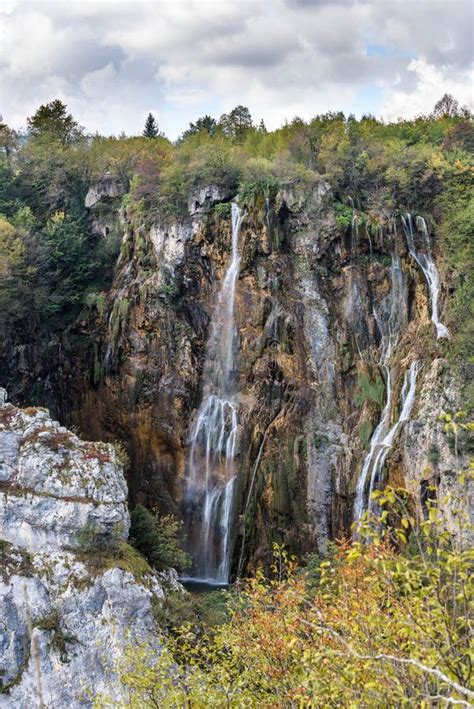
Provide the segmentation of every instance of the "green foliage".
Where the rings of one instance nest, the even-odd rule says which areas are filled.
[[[368,375],[364,373],[358,377],[357,383],[358,389],[355,399],[355,401],[358,406],[362,406],[366,400],[371,401],[381,408],[383,407],[385,391],[385,385],[381,376],[377,375],[374,381]]]
[[[161,570],[172,567],[179,569],[185,568],[189,563],[189,559],[186,553],[181,548],[181,535],[182,523],[171,515],[161,516],[151,512],[138,503],[131,513],[131,523],[129,541],[147,560],[154,568]]]
[[[447,190],[437,200],[443,216],[440,231],[442,251],[454,292],[453,296],[449,299],[449,311],[453,333],[452,352],[460,367],[466,381],[472,381],[472,369],[474,365],[473,353],[474,349],[474,270],[472,266],[474,259],[474,241],[472,237],[474,230],[474,162],[471,157],[467,158],[467,154],[457,153],[450,156]],[[470,389],[471,395],[469,401],[469,391],[467,387],[465,404],[469,408],[474,408],[474,391]]]
[[[241,142],[245,139],[246,134],[253,126],[251,115],[249,110],[246,106],[239,105],[232,110],[229,114],[223,114],[219,120],[219,125],[222,129],[224,135],[228,136],[237,142]]]
[[[47,307],[47,293],[41,279],[44,274],[45,260],[45,252],[36,239],[28,239],[25,233],[0,216],[0,322],[6,330],[8,325],[19,323],[26,318],[34,322],[36,313],[39,309]]]
[[[229,203],[217,203],[214,207],[214,212],[222,219],[226,219],[230,218],[231,214],[231,204]]]
[[[352,209],[346,205],[337,201],[334,205],[334,209],[336,216],[336,222],[343,230],[347,230],[351,226],[352,220]]]
[[[194,135],[201,133],[206,133],[211,136],[215,134],[217,127],[217,121],[209,115],[205,115],[197,120],[196,123],[190,123],[188,128],[183,134],[181,139],[184,140]]]
[[[180,591],[168,591],[164,599],[154,604],[154,616],[159,628],[169,635],[179,636],[183,625],[191,626],[197,635],[202,636],[216,626],[220,625],[229,620],[231,611],[231,602],[232,596],[230,592],[223,590],[218,590],[210,592],[197,594]]]
[[[154,138],[158,137],[159,133],[159,129],[156,120],[150,112],[147,117],[142,135],[146,138]]]
[[[262,203],[277,191],[279,184],[278,180],[273,174],[262,174],[262,170],[255,170],[256,174],[252,180],[247,180],[240,183],[239,190],[239,196],[242,204],[249,207],[254,207]],[[255,163],[250,167],[256,167]]]
[[[67,114],[67,106],[57,99],[40,106],[33,116],[27,119],[28,130],[31,136],[36,137],[45,137],[56,140],[65,144],[70,143],[81,136],[82,130],[71,114]]]
[[[56,212],[47,223],[42,233],[42,242],[46,248],[47,272],[48,301],[45,314],[51,323],[60,321],[63,325],[71,322],[80,311],[87,297],[87,290],[103,285],[115,254],[113,248],[99,237],[90,235],[85,220],[62,212]]]

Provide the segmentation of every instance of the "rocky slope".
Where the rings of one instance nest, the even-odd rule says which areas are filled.
[[[109,695],[112,700],[119,700],[121,692],[116,673],[125,645],[137,638],[147,641],[159,649],[151,604],[163,597],[162,583],[141,558],[125,542],[128,532],[127,490],[122,466],[112,445],[85,442],[50,418],[47,409],[20,409],[6,402],[6,391],[0,388],[0,706],[21,708],[35,705],[49,707],[71,707],[90,706],[96,693]]]
[[[447,360],[448,340],[436,337],[426,279],[408,247],[401,220],[390,214],[363,215],[354,210],[352,230],[339,225],[330,186],[323,181],[271,190],[240,198],[245,212],[239,247],[241,255],[235,317],[238,330],[238,369],[239,441],[233,573],[239,573],[271,558],[272,541],[282,541],[298,554],[324,549],[328,539],[349,533],[358,481],[376,426],[385,413],[388,432],[397,423],[404,380],[411,364],[417,362],[416,396],[407,421],[401,421],[380,477],[398,484],[408,484],[422,513],[422,491],[431,481],[442,486],[463,463],[463,456],[456,456],[436,417],[442,409],[458,409],[461,395]],[[132,460],[128,483],[132,499],[180,515],[190,427],[201,397],[203,363],[215,296],[229,258],[231,189],[209,184],[190,192],[187,213],[175,218],[143,215],[122,209],[123,242],[111,292],[98,295],[65,343],[49,343],[56,369],[32,351],[24,380],[14,380],[19,399],[32,375],[39,384],[41,399],[55,403],[61,419],[76,425],[94,440],[122,440]],[[107,189],[99,185],[91,189],[91,220]],[[104,203],[101,214],[104,235],[108,219],[115,224],[118,212]],[[22,353],[12,353],[12,370],[19,371]],[[446,292],[442,285],[440,295],[441,314]],[[391,356],[383,360],[388,337]],[[425,236],[416,227],[418,240]]]

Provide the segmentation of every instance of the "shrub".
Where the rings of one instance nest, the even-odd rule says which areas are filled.
[[[163,570],[171,567],[181,569],[187,566],[189,562],[188,556],[181,547],[181,537],[182,523],[171,515],[159,516],[149,511],[143,505],[137,504],[131,513],[131,523],[129,541],[147,560],[156,570]]]
[[[122,680],[129,689],[131,706],[211,706],[215,707],[300,706],[444,706],[457,704],[467,706],[474,697],[471,687],[470,629],[473,595],[471,570],[472,554],[460,536],[445,532],[445,521],[432,501],[427,519],[417,522],[409,512],[411,505],[407,491],[390,489],[377,493],[379,518],[364,521],[357,542],[339,544],[326,559],[311,559],[309,573],[295,573],[290,561],[280,574],[281,548],[277,549],[275,565],[279,572],[270,581],[260,573],[241,590],[228,620],[201,635],[187,622],[167,640],[159,657],[145,646],[127,648],[121,670]]]

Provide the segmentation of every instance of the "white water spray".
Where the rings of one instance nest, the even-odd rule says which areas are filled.
[[[401,402],[402,408],[399,418],[392,426],[387,428],[388,418],[380,422],[372,438],[369,452],[365,460],[362,472],[358,482],[354,512],[354,519],[359,521],[365,510],[372,511],[374,502],[371,497],[375,489],[383,483],[383,472],[387,456],[392,448],[401,424],[409,420],[414,402],[416,390],[416,380],[419,367],[418,362],[414,361],[405,373],[401,394]],[[383,426],[384,434],[377,434],[377,430]],[[366,484],[370,480],[368,488]]]
[[[438,306],[439,296],[439,277],[437,269],[431,254],[429,235],[426,223],[423,217],[419,216],[415,217],[415,224],[418,232],[422,233],[423,241],[423,250],[417,250],[415,244],[415,237],[413,227],[413,221],[411,215],[407,213],[406,217],[402,217],[402,222],[406,237],[409,251],[411,255],[419,265],[425,276],[430,291],[432,312],[431,319],[435,326],[437,331],[437,338],[450,338],[449,331],[439,318]]]
[[[213,314],[203,375],[203,398],[190,433],[190,449],[187,470],[185,505],[189,548],[193,561],[193,579],[216,584],[226,584],[229,578],[231,550],[231,528],[236,475],[234,468],[234,460],[236,453],[238,422],[235,379],[235,349],[236,331],[234,317],[235,293],[240,263],[238,244],[243,215],[237,204],[232,203],[232,248],[231,259],[225,275]]]
[[[374,309],[373,314],[381,336],[381,344],[379,365],[383,372],[386,386],[386,395],[385,404],[379,422],[372,435],[368,452],[365,458],[360,475],[357,482],[354,509],[354,519],[359,520],[366,509],[370,509],[370,494],[373,490],[375,484],[381,480],[385,460],[390,449],[395,434],[390,438],[390,418],[392,405],[393,387],[393,375],[388,363],[406,319],[406,286],[399,258],[396,253],[392,253],[391,270],[391,289],[384,312],[378,314]],[[382,458],[380,453],[386,450]]]

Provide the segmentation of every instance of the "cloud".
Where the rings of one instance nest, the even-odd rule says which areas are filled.
[[[445,93],[452,93],[461,104],[472,105],[472,86],[474,86],[474,73],[473,69],[468,69],[455,76],[447,76],[445,67],[437,67],[423,60],[419,59],[411,61],[407,68],[415,77],[415,84],[409,91],[403,90],[392,91],[380,109],[389,121],[426,113],[428,109],[433,108],[437,100]]]
[[[472,106],[471,73],[470,0],[408,2],[401,0],[238,0],[203,1],[199,0],[159,1],[76,0],[69,3],[50,0],[7,0],[0,10],[2,57],[0,61],[1,108],[7,121],[19,128],[40,104],[57,97],[67,102],[76,117],[89,131],[139,133],[149,110],[158,115],[160,126],[172,138],[204,112],[217,116],[238,104],[248,105],[256,120],[262,117],[271,128],[296,115],[306,118],[328,110],[368,112],[393,118],[429,111],[445,90]]]

